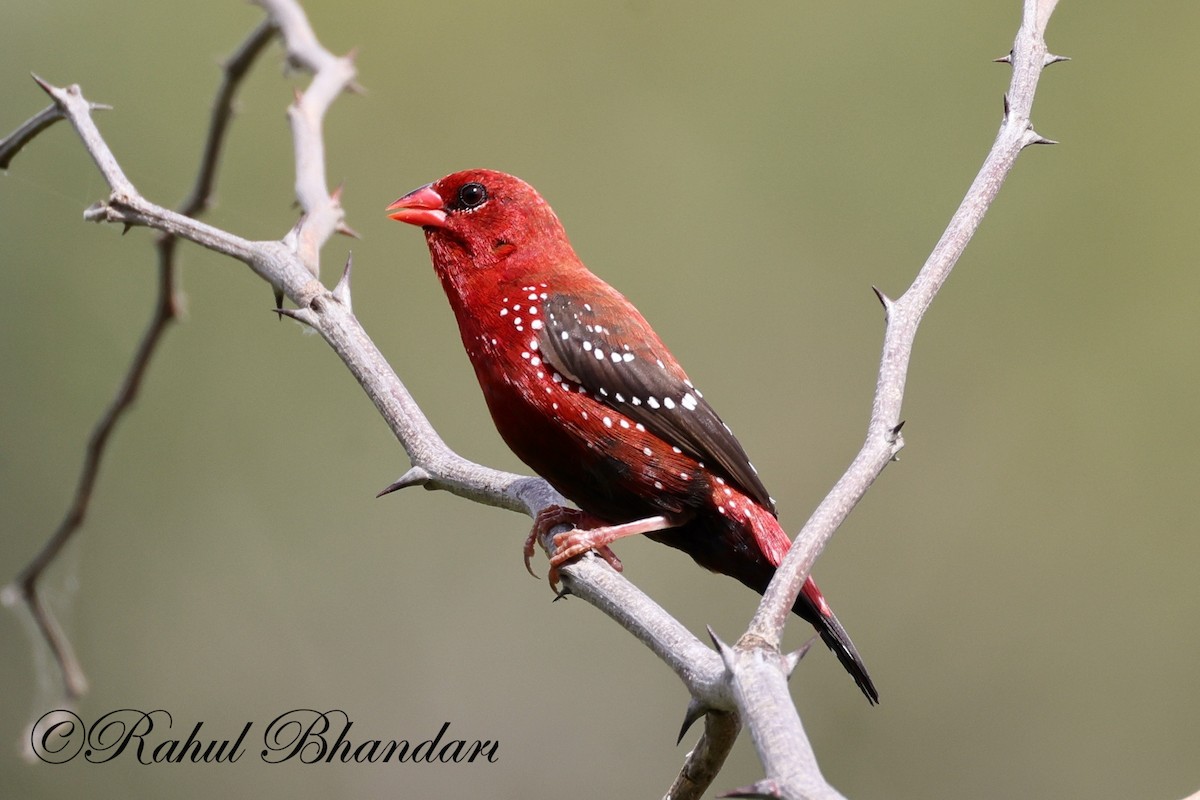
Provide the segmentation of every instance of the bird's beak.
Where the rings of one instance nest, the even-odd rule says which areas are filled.
[[[423,227],[446,228],[446,215],[443,198],[433,189],[430,183],[413,191],[397,200],[387,208],[388,215],[391,219]]]

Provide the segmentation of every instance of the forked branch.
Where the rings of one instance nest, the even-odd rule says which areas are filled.
[[[1028,122],[1040,69],[1055,59],[1045,53],[1043,33],[1055,0],[1025,0],[1025,19],[1012,52],[1013,76],[999,137],[966,199],[911,288],[896,302],[882,296],[888,321],[876,395],[866,443],[848,471],[809,520],[764,599],[746,635],[733,647],[718,645],[719,656],[598,558],[586,557],[562,569],[565,586],[631,631],[677,673],[692,696],[688,723],[707,713],[705,733],[667,796],[677,798],[700,797],[712,782],[743,723],[749,728],[768,777],[741,793],[793,797],[839,797],[822,778],[786,688],[786,678],[798,658],[779,654],[778,645],[786,614],[819,551],[901,446],[899,413],[912,341],[920,319],[966,245],[1020,150],[1042,140]],[[290,0],[258,0],[270,17],[247,42],[263,42],[277,26],[286,40],[289,64],[317,71],[313,81],[289,108],[296,158],[296,194],[303,212],[298,224],[279,241],[252,241],[193,219],[212,185],[203,168],[192,199],[179,214],[143,198],[122,171],[92,119],[92,108],[78,88],[44,87],[56,103],[0,144],[2,164],[56,118],[68,118],[110,185],[111,195],[85,212],[86,219],[150,227],[163,232],[163,258],[168,261],[176,236],[242,261],[297,306],[280,312],[312,327],[328,342],[371,398],[414,465],[396,485],[441,489],[479,502],[530,514],[564,501],[542,480],[494,470],[463,459],[446,446],[352,313],[349,262],[337,286],[329,291],[317,280],[320,248],[333,232],[347,233],[338,190],[327,191],[321,122],[330,102],[344,90],[356,88],[352,58],[332,56],[319,45],[298,5]],[[168,281],[161,287],[158,314],[170,319],[174,290]],[[215,169],[219,145],[207,150],[204,163]]]
[[[1031,144],[1052,143],[1033,130],[1031,112],[1038,81],[1044,67],[1063,59],[1048,53],[1043,34],[1058,0],[1025,0],[1022,22],[1010,54],[1002,60],[1012,65],[1012,79],[1004,100],[1001,128],[980,170],[939,241],[907,291],[896,301],[875,289],[885,311],[886,327],[877,383],[866,440],[853,462],[809,518],[768,588],[745,635],[726,657],[737,699],[774,791],[785,797],[838,796],[821,778],[797,714],[753,713],[750,706],[768,709],[791,703],[783,679],[791,668],[779,653],[782,631],[790,610],[818,555],[877,477],[903,447],[901,409],[912,348],[920,321],[975,233],[1021,151]],[[804,762],[812,765],[808,771],[790,772]]]
[[[76,700],[86,692],[87,682],[83,668],[52,610],[38,591],[43,573],[79,530],[85,520],[106,448],[113,432],[135,400],[145,374],[170,323],[180,315],[175,254],[176,237],[166,233],[157,240],[158,264],[158,288],[150,319],[114,397],[97,422],[89,438],[72,500],[59,526],[3,594],[6,604],[24,602],[58,666],[67,700]],[[234,96],[245,74],[275,32],[269,19],[254,30],[226,63],[223,80],[213,107],[197,180],[188,198],[181,205],[178,213],[194,217],[206,210],[214,188],[221,149],[232,113]],[[7,169],[11,158],[40,132],[65,116],[61,105],[55,102],[0,143],[0,168]],[[35,76],[37,83],[50,94],[53,87]]]

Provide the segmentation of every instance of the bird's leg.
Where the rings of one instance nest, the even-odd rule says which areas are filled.
[[[533,527],[524,544],[524,562],[527,570],[533,577],[537,577],[531,567],[531,560],[539,537],[554,527],[563,524],[571,525],[573,529],[595,529],[604,527],[605,523],[598,518],[579,510],[558,506],[551,506],[539,512],[535,519]],[[595,548],[600,556],[619,573],[624,569],[621,561],[609,547],[602,545]],[[552,578],[551,584],[552,588],[557,584],[557,566],[552,562],[551,574]]]
[[[682,523],[664,515],[658,515],[621,524],[609,525],[595,517],[576,510],[555,507],[540,512],[525,547],[527,570],[537,536],[549,528],[559,524],[571,524],[573,529],[555,535],[553,539],[553,553],[550,558],[549,582],[553,589],[558,585],[558,567],[567,562],[590,551],[595,551],[619,572],[622,568],[620,561],[608,545],[621,538],[672,528]]]

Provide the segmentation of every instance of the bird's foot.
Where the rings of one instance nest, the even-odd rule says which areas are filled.
[[[560,566],[590,551],[594,551],[619,572],[623,570],[621,562],[608,545],[621,538],[671,528],[678,524],[667,517],[660,515],[615,525],[605,524],[600,520],[583,512],[559,507],[553,507],[540,512],[525,546],[526,564],[528,570],[535,542],[540,534],[559,524],[568,524],[573,526],[571,530],[555,534],[552,541],[553,551],[550,557],[550,571],[548,576],[551,587],[557,591],[559,571]]]
[[[559,580],[559,566],[566,561],[593,549],[612,567],[620,573],[624,567],[614,552],[604,543],[584,547],[564,558],[557,557],[561,547],[560,541],[564,541],[573,534],[583,534],[595,530],[601,530],[606,527],[600,519],[581,511],[560,506],[551,506],[538,513],[530,533],[525,541],[523,551],[525,567],[532,576],[537,577],[531,566],[531,560],[540,537],[552,528],[564,524],[572,526],[572,530],[556,535],[554,539],[554,552],[548,577],[552,589],[556,591]]]

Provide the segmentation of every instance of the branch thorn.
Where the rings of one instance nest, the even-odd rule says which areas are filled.
[[[695,722],[704,717],[708,710],[708,708],[694,697],[689,700],[682,725],[678,735],[676,745],[680,743],[688,731]]]
[[[298,313],[299,309],[288,309],[281,306],[283,295],[282,291],[276,290],[277,303],[279,303],[276,308],[270,309],[281,319],[285,317],[303,322],[304,321]]]
[[[993,63],[1003,63],[1012,64],[1012,52],[1010,49],[1009,53],[1001,57],[993,59]]]
[[[877,286],[872,285],[872,290],[883,307],[885,311],[889,313],[894,305],[894,301],[880,290]]]
[[[1043,64],[1043,68],[1053,64],[1072,60],[1069,57],[1048,53],[1044,56]]]
[[[1027,137],[1026,146],[1031,145],[1052,145],[1057,144],[1060,142],[1042,136],[1032,129],[1029,129]]]
[[[32,79],[49,95],[53,98],[56,87],[55,87],[36,74],[31,72]]]
[[[800,662],[810,649],[818,637],[814,635],[807,640],[801,647],[789,653],[785,656],[785,661],[787,668],[787,674],[789,678]]]
[[[413,466],[398,479],[378,493],[376,496],[378,498],[404,488],[417,485],[424,485],[431,480],[432,477],[428,471],[421,467],[417,466]]]
[[[352,306],[351,301],[350,280],[352,265],[352,251],[348,256],[341,277],[335,286],[332,292],[334,299],[341,303],[349,310]]]
[[[734,654],[733,650],[719,638],[711,626],[705,626],[713,645],[717,650],[727,670],[732,670],[732,662]]]

